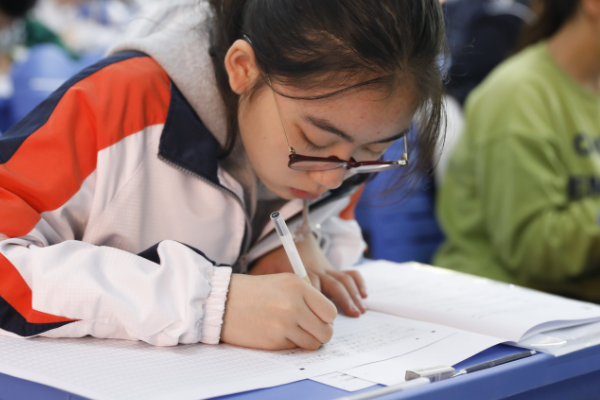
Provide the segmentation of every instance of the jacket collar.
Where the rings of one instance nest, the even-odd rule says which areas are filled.
[[[215,184],[220,185],[218,177],[218,156],[223,149],[214,136],[205,126],[174,83],[171,83],[171,99],[168,113],[163,132],[160,139],[158,155],[169,162],[200,176]]]

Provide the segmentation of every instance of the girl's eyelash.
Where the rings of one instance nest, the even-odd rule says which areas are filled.
[[[317,152],[326,150],[328,146],[319,146],[311,142],[303,131],[300,131],[302,139],[309,150],[312,151]],[[383,155],[384,151],[380,151],[378,152],[370,150],[366,148],[363,148],[363,150],[375,157],[379,158]]]
[[[302,138],[309,150],[314,151],[316,152],[325,150],[328,147],[326,146],[319,146],[311,142],[308,138],[303,131],[300,131]]]
[[[381,157],[385,151],[377,151],[379,152],[374,151],[364,148],[364,150],[372,155],[377,157]]]

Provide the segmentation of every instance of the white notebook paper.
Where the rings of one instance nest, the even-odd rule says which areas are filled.
[[[412,319],[431,322],[481,334],[488,335],[516,342],[541,332],[600,320],[600,305],[573,300],[513,285],[417,263],[398,264],[385,261],[373,261],[362,264],[358,268],[366,282],[369,295],[365,302],[367,309]]]
[[[345,374],[369,381],[385,385],[394,385],[405,381],[406,371],[440,365],[452,366],[503,341],[502,339],[460,330],[459,332],[432,344],[414,351],[391,359],[364,365],[343,371]]]
[[[456,333],[454,329],[373,312],[369,312],[357,319],[340,316],[335,320],[335,332],[332,341],[313,352],[298,349],[274,352],[251,350],[225,345],[183,345],[172,347],[155,347],[142,342],[88,338],[67,339],[37,338],[26,340],[0,336],[0,372],[52,386],[94,399],[132,400],[136,399],[151,400],[195,400],[284,384],[386,359],[414,351]]]

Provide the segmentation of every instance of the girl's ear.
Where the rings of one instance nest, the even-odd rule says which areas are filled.
[[[230,87],[237,95],[242,95],[248,91],[253,85],[259,74],[255,59],[255,54],[249,43],[240,39],[234,42],[227,52],[225,59],[225,68],[228,74]]]

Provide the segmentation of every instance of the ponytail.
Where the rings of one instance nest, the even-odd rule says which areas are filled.
[[[522,33],[517,48],[517,52],[528,46],[549,38],[559,31],[564,24],[573,17],[580,3],[580,0],[538,0],[536,5],[542,8],[541,13],[537,21],[531,25],[525,27]]]

